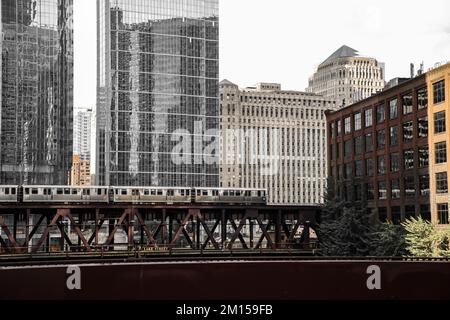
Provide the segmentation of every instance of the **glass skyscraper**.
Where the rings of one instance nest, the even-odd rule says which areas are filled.
[[[0,42],[1,62],[1,85],[0,184],[29,184],[67,185],[69,177],[72,159],[73,140],[72,135],[73,89],[73,0],[1,0],[1,11],[0,32],[3,36]]]
[[[215,187],[219,185],[218,145],[219,133],[218,64],[219,50],[218,35],[219,25],[217,0],[98,0],[98,93],[97,116],[97,158],[96,165],[97,183],[101,185],[125,186],[198,187]]]

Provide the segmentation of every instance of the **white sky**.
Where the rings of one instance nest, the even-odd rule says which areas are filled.
[[[249,86],[259,82],[277,82],[282,84],[284,89],[304,90],[315,67],[344,44],[386,63],[387,80],[399,76],[409,76],[409,63],[413,62],[417,64],[424,60],[426,68],[433,66],[435,62],[450,60],[450,0],[363,0],[310,0],[220,0],[220,57],[221,79],[225,78],[241,86]],[[96,107],[96,0],[75,0],[75,107],[80,108]]]

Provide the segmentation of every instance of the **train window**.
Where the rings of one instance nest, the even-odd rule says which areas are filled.
[[[186,196],[189,196],[190,194],[190,190],[186,190]]]
[[[88,196],[90,196],[90,189],[83,189],[83,195]]]
[[[127,196],[127,190],[126,189],[122,189],[121,191],[121,195],[125,196],[126,194]]]
[[[154,196],[156,195],[156,190],[151,190],[151,195]]]
[[[230,191],[230,196],[235,196],[235,191]]]
[[[144,194],[145,196],[149,196],[150,195],[150,191],[148,190],[144,190]]]
[[[203,196],[208,196],[208,191],[207,190],[203,190],[202,194],[203,192]]]
[[[57,195],[63,195],[63,190],[59,188],[57,190]]]
[[[197,196],[201,196],[201,190],[197,190]]]
[[[72,189],[72,195],[77,195],[78,194],[78,190],[76,189]]]
[[[9,191],[11,190],[9,188],[5,188],[5,192],[4,190],[5,194],[5,195],[9,195],[11,193]]]
[[[158,190],[157,193],[158,196],[163,196],[164,194],[163,195],[163,190]]]
[[[97,189],[97,195],[103,195],[103,190],[101,189]]]
[[[29,195],[29,188],[25,188],[25,190],[24,190],[26,195]]]
[[[32,190],[32,194],[34,195],[38,195],[38,189],[34,188]]]
[[[178,195],[183,196],[185,196],[185,190],[179,190],[178,193]]]
[[[65,188],[64,191],[64,195],[70,195],[70,189],[69,188]]]
[[[225,196],[229,196],[229,191],[224,191],[223,194]]]
[[[13,188],[12,187],[11,192],[12,195],[16,195],[16,190],[17,189]]]
[[[237,197],[241,196],[241,192],[240,191],[236,191],[236,195]]]
[[[218,190],[214,190],[213,192],[213,196],[217,196],[215,197],[219,196],[219,191]]]

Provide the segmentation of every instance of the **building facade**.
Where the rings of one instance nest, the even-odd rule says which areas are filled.
[[[221,141],[220,145],[221,165],[221,188],[256,188],[268,190],[268,202],[272,204],[295,205],[315,205],[323,203],[327,177],[326,166],[326,110],[336,110],[335,101],[309,93],[290,91],[282,91],[280,84],[259,84],[254,88],[241,89],[231,82],[225,80],[220,83],[221,120]]]
[[[446,147],[448,123],[448,90],[449,64],[443,67],[409,80],[369,98],[333,113],[327,114],[328,130],[328,167],[329,175],[336,182],[337,190],[346,200],[359,199],[365,196],[370,208],[377,208],[381,220],[389,220],[398,224],[404,219],[421,215],[424,218],[440,224],[448,224],[448,204],[447,159],[449,155]]]
[[[83,160],[91,161],[91,143],[92,127],[93,113],[91,108],[86,110],[81,110],[76,112],[74,118],[74,154],[78,155]]]
[[[444,65],[428,72],[426,76],[430,107],[428,111],[428,117],[430,120],[430,133],[429,137],[430,155],[431,202],[432,222],[439,224],[449,224],[449,207],[450,197],[448,186],[448,178],[450,175],[450,112],[450,62]]]
[[[71,179],[70,184],[73,186],[90,186],[91,184],[90,160],[83,159],[78,155],[74,154],[73,157],[73,163],[71,173]]]
[[[219,26],[218,11],[218,0],[178,0],[170,1],[150,0],[146,1],[130,0],[98,0],[98,69],[97,139],[96,180],[101,185],[185,187],[218,187],[219,176],[217,147],[219,135],[218,63],[219,53],[218,30]]]
[[[0,75],[1,86],[0,157],[0,184],[32,184],[68,185],[72,161],[73,139],[73,6],[72,0],[1,0],[0,30],[1,34],[0,49],[2,65]]]
[[[385,65],[373,58],[360,56],[357,51],[347,46],[343,46],[322,63],[320,64],[315,73],[309,80],[309,87],[305,91],[321,95],[329,99],[334,99],[341,108],[352,104],[369,97],[383,90],[385,86]]]

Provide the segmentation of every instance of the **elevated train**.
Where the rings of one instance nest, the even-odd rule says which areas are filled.
[[[243,204],[247,205],[256,204],[267,204],[267,191],[260,189],[234,189],[212,188],[171,188],[149,187],[103,187],[91,186],[87,187],[77,186],[0,186],[0,203],[99,203],[118,204],[122,203],[143,204],[216,204]]]

